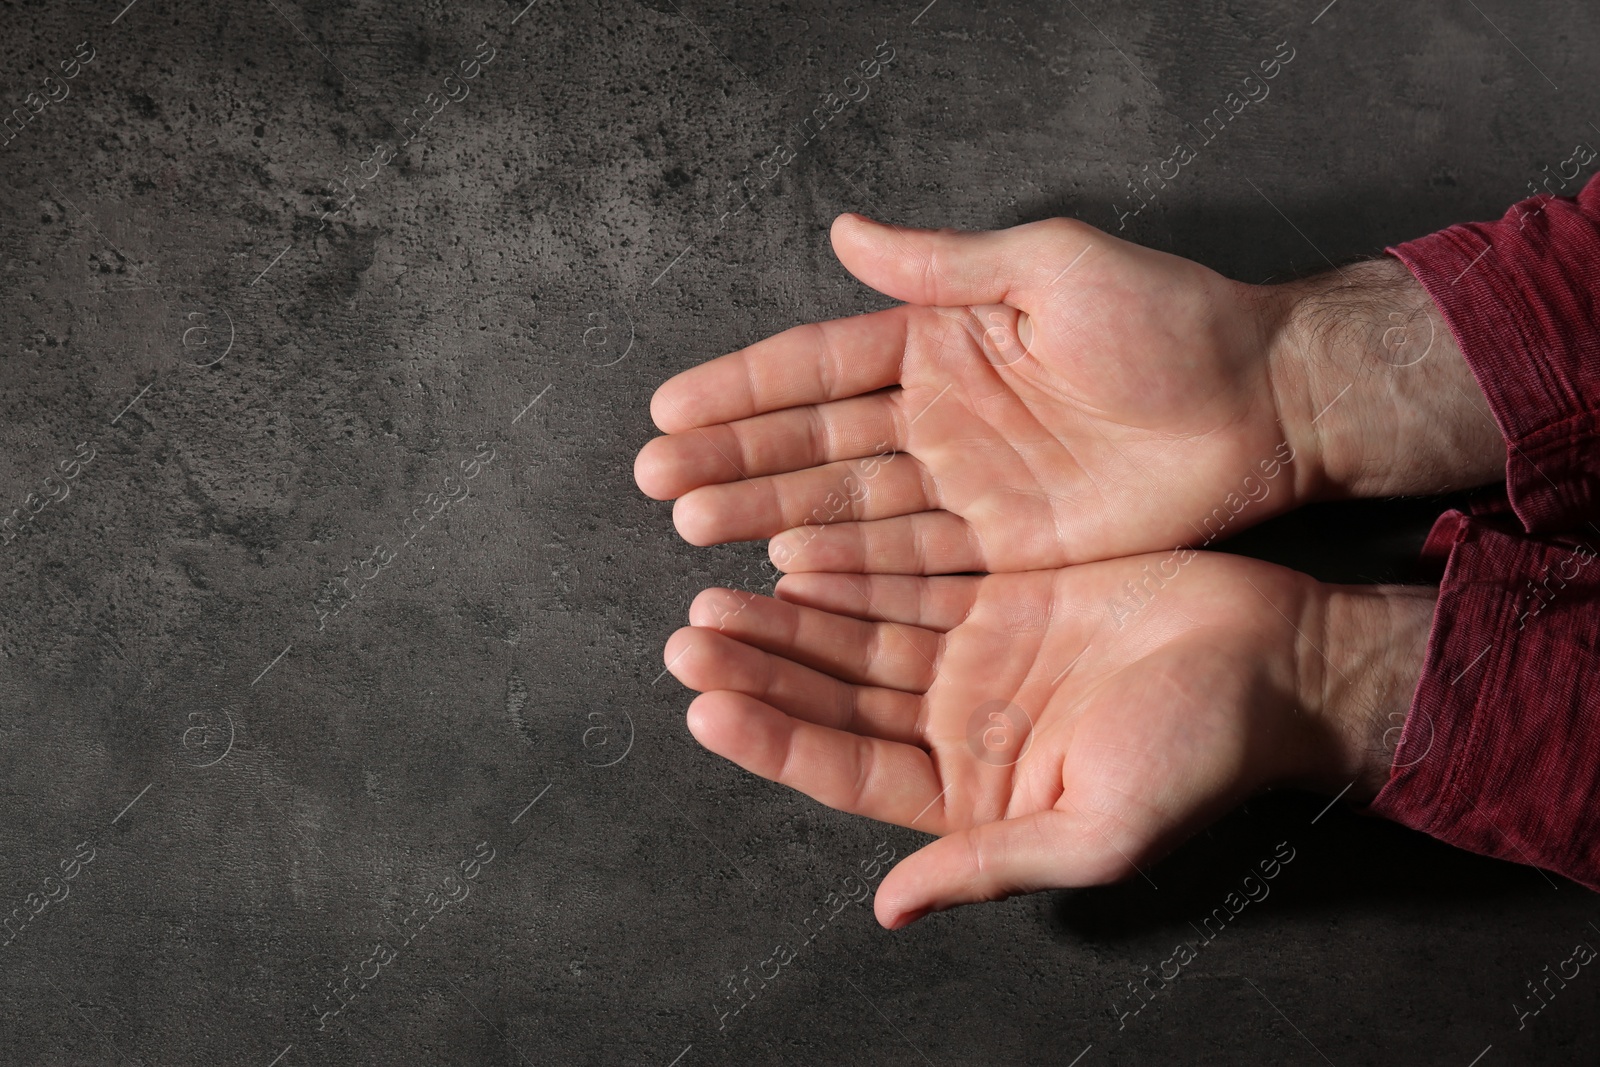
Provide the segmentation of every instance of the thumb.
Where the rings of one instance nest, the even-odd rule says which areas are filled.
[[[1113,882],[1134,872],[1134,864],[1075,813],[1050,810],[957,831],[933,842],[904,859],[882,880],[875,898],[875,916],[886,929],[900,929],[932,912],[968,903],[999,900],[1022,893]]]
[[[1088,226],[1065,219],[1051,219],[995,231],[919,230],[883,224],[849,212],[836,218],[831,229],[832,245],[841,264],[860,281],[883,294],[908,303],[932,306],[956,306],[1010,303],[1009,295],[1038,283],[1037,275],[1058,258],[1065,262],[1087,245]]]

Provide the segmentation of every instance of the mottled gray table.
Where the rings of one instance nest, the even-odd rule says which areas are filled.
[[[1066,1064],[1223,1063],[1504,1065],[1594,1062],[1600,978],[1585,972],[1519,1031],[1514,1003],[1600,921],[1596,897],[1533,870],[1473,858],[1305,795],[1261,798],[1131,884],[957,910],[890,936],[857,904],[800,928],[849,875],[920,838],[826,810],[703,753],[683,727],[686,694],[662,669],[659,648],[702,586],[768,582],[762,547],[689,548],[630,479],[652,389],[671,373],[795,323],[883,306],[832,261],[827,223],[848,208],[914,224],[991,227],[1067,213],[1254,281],[1318,268],[1459,219],[1493,216],[1596,130],[1600,8],[1551,0],[986,4],[513,3],[9,2],[0,5],[0,94],[13,117],[0,153],[0,514],[19,513],[0,548],[0,847],[9,915],[0,961],[0,1061],[9,1064]],[[1237,546],[1338,579],[1401,576],[1437,501],[1303,513],[1254,532]],[[1296,859],[1168,988],[1118,1027],[1128,990],[1283,841]],[[1137,215],[1127,182],[1157,168],[1264,63],[1291,54]]]

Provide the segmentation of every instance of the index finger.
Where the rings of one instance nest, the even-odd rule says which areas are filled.
[[[903,306],[850,318],[798,326],[675,375],[657,390],[651,402],[652,421],[664,432],[671,433],[749,418],[766,412],[857,396],[898,383],[906,341],[908,308]]]

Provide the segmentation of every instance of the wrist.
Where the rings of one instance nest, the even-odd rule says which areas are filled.
[[[1436,588],[1413,586],[1322,586],[1312,609],[1316,618],[1303,631],[1316,636],[1315,647],[1302,651],[1300,705],[1317,724],[1321,742],[1309,773],[1300,784],[1325,792],[1342,792],[1351,803],[1369,803],[1387,783],[1396,747],[1420,679],[1438,593]]]
[[[1399,260],[1387,256],[1319,276],[1265,288],[1263,295],[1271,328],[1267,351],[1268,372],[1285,438],[1296,449],[1299,499],[1329,499],[1441,492],[1495,482],[1504,476],[1506,447],[1490,409],[1437,305]]]

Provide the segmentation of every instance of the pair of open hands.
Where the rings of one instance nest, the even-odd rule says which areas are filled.
[[[940,835],[883,879],[874,908],[881,923],[900,928],[932,910],[1039,889],[1101,883],[1128,876],[1258,789],[1283,783],[1370,799],[1387,777],[1388,753],[1416,680],[1436,592],[1420,588],[1328,586],[1274,564],[1190,549],[1313,499],[1432,491],[1491,481],[1504,469],[1503,443],[1435,308],[1397,261],[1375,261],[1327,278],[1265,288],[1230,281],[1201,266],[1059,218],[995,232],[909,231],[845,214],[831,230],[837,258],[857,279],[904,305],[850,319],[800,326],[677,375],[655,393],[651,416],[664,434],[640,451],[634,475],[645,494],[675,501],[675,526],[694,545],[769,538],[771,559],[785,573],[771,598],[718,588],[702,592],[663,653],[674,676],[699,693],[687,712],[691,732],[709,750],[837,808]]]

